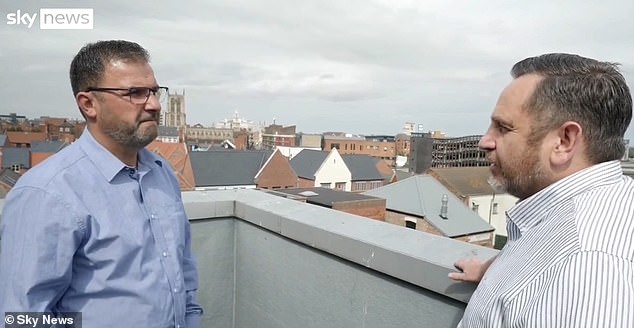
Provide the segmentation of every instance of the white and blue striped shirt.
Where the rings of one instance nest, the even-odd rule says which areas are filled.
[[[623,175],[619,161],[612,161],[593,166],[576,173],[557,182],[519,203],[507,212],[508,231],[509,241],[489,268],[469,302],[459,327],[634,327],[634,180]]]

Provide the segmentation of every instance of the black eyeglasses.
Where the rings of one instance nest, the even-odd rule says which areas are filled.
[[[160,102],[164,101],[165,98],[169,91],[168,87],[159,87],[161,86],[152,88],[146,87],[115,88],[101,88],[91,87],[86,89],[86,92],[110,92],[118,95],[124,97],[129,97],[130,102],[134,104],[146,104],[149,99],[150,95],[155,95]],[[126,91],[122,94],[114,91]]]

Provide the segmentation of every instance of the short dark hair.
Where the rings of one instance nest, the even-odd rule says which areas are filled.
[[[603,62],[571,54],[553,53],[524,59],[513,66],[511,73],[514,79],[526,74],[536,74],[544,78],[538,84],[533,94],[524,106],[533,119],[532,135],[529,141],[538,142],[550,131],[560,126],[567,121],[574,121],[580,124],[583,130],[583,137],[587,146],[586,155],[593,164],[621,158],[625,151],[624,135],[632,119],[632,98],[624,77],[619,71],[616,63]]]
[[[70,67],[70,78],[72,90],[75,96],[80,92],[97,85],[103,76],[107,63],[114,60],[120,60],[145,63],[149,63],[149,53],[137,43],[123,40],[108,40],[87,44],[83,47],[79,51],[72,61]]]

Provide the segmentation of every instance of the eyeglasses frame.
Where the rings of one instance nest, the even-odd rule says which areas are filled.
[[[118,95],[122,97],[128,97],[130,102],[133,104],[141,105],[145,105],[149,100],[150,95],[156,96],[159,92],[167,94],[169,93],[169,88],[162,86],[155,87],[138,87],[120,88],[92,87],[86,88],[85,92],[106,92]],[[141,102],[136,102],[132,100],[132,96],[134,92],[140,89],[144,89],[148,90],[148,92],[145,101]],[[127,91],[127,94],[121,94],[114,91]],[[160,98],[157,97],[157,99],[160,103]]]

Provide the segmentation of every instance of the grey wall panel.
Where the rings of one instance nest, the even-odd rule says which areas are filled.
[[[236,224],[238,242],[236,250],[236,327],[278,328],[283,327],[378,327],[455,327],[462,315],[466,304],[341,259],[238,220]]]
[[[201,327],[233,327],[235,277],[234,272],[234,236],[236,219],[232,218],[224,219],[198,220],[191,221],[193,251],[198,262],[199,276],[199,287],[197,298],[204,309],[204,314]]]

